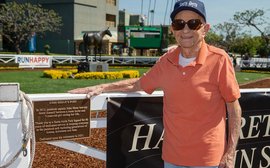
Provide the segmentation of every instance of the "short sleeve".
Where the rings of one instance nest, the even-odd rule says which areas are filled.
[[[156,89],[161,87],[161,81],[162,76],[161,65],[162,64],[160,60],[148,71],[149,72],[144,73],[140,79],[140,85],[143,91],[144,91],[149,94],[152,94]]]
[[[219,88],[222,96],[226,102],[231,102],[236,100],[240,98],[240,91],[238,83],[235,76],[235,72],[231,62],[228,56],[224,55],[226,56],[222,56],[220,60],[220,65],[219,84]]]

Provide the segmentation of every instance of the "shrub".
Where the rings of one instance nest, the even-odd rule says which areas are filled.
[[[123,74],[120,72],[104,72],[105,78],[108,79],[122,79],[123,78]]]
[[[105,79],[105,74],[102,72],[84,72],[82,73],[78,73],[73,77],[76,79]]]
[[[43,76],[46,77],[54,79],[59,79],[63,78],[66,79],[72,76],[73,72],[72,74],[72,71],[68,71],[52,70],[47,70],[43,71]]]
[[[19,64],[17,63],[0,63],[0,70],[18,70],[19,68]]]
[[[72,77],[76,79],[115,79],[130,78],[134,78],[139,77],[139,72],[134,70],[127,71],[109,72],[89,72],[77,73],[77,69],[73,69],[73,70],[66,71],[56,70],[46,70],[43,72],[43,76],[46,77],[50,78],[55,79],[67,78]],[[72,75],[75,74],[74,76]]]
[[[50,47],[51,49],[50,45],[46,44],[45,46],[44,44],[44,51],[45,55],[50,55]]]
[[[59,69],[77,69],[78,68],[78,64],[76,63],[55,63],[51,66],[54,68]]]
[[[139,77],[139,72],[134,70],[128,70],[130,71],[126,70],[128,71],[121,71],[121,73],[122,73],[124,78],[135,78]]]

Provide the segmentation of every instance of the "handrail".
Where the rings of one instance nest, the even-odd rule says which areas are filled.
[[[115,64],[115,63],[124,64],[153,64],[157,61],[159,57],[139,56],[110,56],[106,55],[106,56],[97,57],[97,61],[99,62],[101,61],[103,62]],[[85,61],[86,57],[84,56],[80,56],[68,55],[64,56],[54,55],[50,55],[51,58],[52,56],[52,61],[53,61],[60,64],[67,63],[76,63],[81,61]],[[0,54],[0,63],[12,63],[16,61],[15,57],[16,58],[18,56],[29,56],[29,55],[24,55],[8,54]],[[94,56],[89,56],[88,58],[90,62],[93,62],[94,60]],[[30,55],[30,56],[32,56],[34,55]],[[43,55],[38,55],[41,56]]]

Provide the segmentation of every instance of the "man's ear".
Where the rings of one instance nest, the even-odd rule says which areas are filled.
[[[203,36],[207,36],[206,35],[210,29],[211,25],[210,27],[210,24],[205,24],[204,27]]]

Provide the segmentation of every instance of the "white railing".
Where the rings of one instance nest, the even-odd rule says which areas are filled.
[[[15,60],[16,56],[14,55],[7,55],[9,54],[5,55],[0,54],[0,63],[10,63],[15,62]]]
[[[109,64],[123,64],[121,65],[127,64],[131,64],[150,65],[155,63],[159,58],[160,57],[139,56],[96,56],[96,61],[99,62],[105,62]],[[240,58],[237,58],[237,64],[242,68],[270,68],[270,58],[252,58],[248,60],[244,60]],[[52,61],[55,63],[61,64],[68,63],[77,63],[86,60],[86,56],[79,56],[69,55],[65,56],[53,55],[49,55],[52,57]],[[16,54],[0,54],[0,63],[14,63],[16,60]],[[93,62],[95,61],[95,57],[93,56],[89,56],[88,58],[89,62]]]
[[[139,56],[96,56],[96,61],[101,62],[99,61],[105,62],[111,64],[146,64],[144,65],[150,64],[154,64],[157,60],[159,57]],[[84,61],[86,60],[86,56],[79,56],[69,55],[65,56],[53,55],[49,55],[52,57],[52,61],[56,63],[62,64],[65,63],[75,63],[79,62]],[[7,54],[0,54],[0,63],[14,63],[16,59],[15,58],[19,55]],[[93,56],[89,56],[88,59],[91,62],[95,61],[95,57]]]
[[[241,68],[270,68],[270,58],[251,58],[253,59],[245,60],[241,60],[239,65],[240,65]]]

